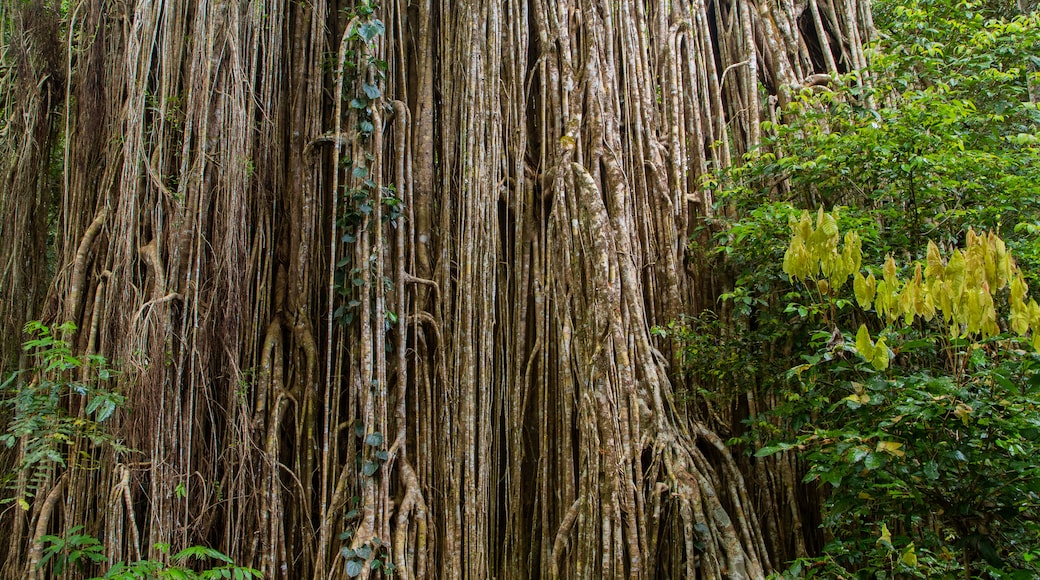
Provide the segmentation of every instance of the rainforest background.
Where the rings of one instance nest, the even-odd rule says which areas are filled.
[[[525,578],[1036,577],[1040,552],[1036,330],[1040,309],[1028,294],[1040,271],[1040,21],[1033,2],[925,0],[436,1],[1,0],[0,5],[0,361],[2,366],[3,577]]]

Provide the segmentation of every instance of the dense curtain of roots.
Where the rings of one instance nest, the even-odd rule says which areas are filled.
[[[740,420],[735,411],[707,412],[675,401],[673,350],[649,329],[712,304],[721,279],[686,242],[711,215],[712,193],[701,178],[740,159],[760,142],[760,124],[806,85],[863,65],[870,6],[855,0],[675,0],[664,2],[577,0],[388,0],[369,17],[350,2],[96,0],[4,2],[0,145],[0,310],[7,370],[18,366],[20,327],[29,319],[76,322],[75,352],[104,355],[118,367],[117,389],[128,397],[111,430],[129,451],[76,444],[94,459],[51,470],[29,509],[3,511],[5,576],[33,576],[41,535],[80,526],[103,541],[110,562],[167,557],[156,546],[210,545],[272,578],[346,578],[344,548],[368,548],[404,578],[653,577],[756,578],[807,549],[793,465],[734,457],[721,438]],[[386,26],[366,43],[356,32],[373,17]],[[17,446],[4,456],[8,470],[18,465]],[[749,395],[745,411],[769,405]]]

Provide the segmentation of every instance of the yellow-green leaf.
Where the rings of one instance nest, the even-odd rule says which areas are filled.
[[[904,457],[906,453],[900,449],[904,445],[901,443],[890,441],[881,441],[877,443],[876,452],[884,452],[897,457]]]
[[[900,559],[902,563],[909,567],[913,568],[917,566],[918,560],[915,551],[915,547],[912,541],[903,552]]]
[[[966,297],[964,319],[959,321],[967,326],[967,333],[977,333],[982,329],[984,317],[984,305],[983,290],[979,288],[972,288],[965,293]]]
[[[844,284],[847,279],[850,272],[846,267],[845,261],[841,254],[832,252],[824,255],[821,261],[822,272],[828,278],[830,287],[835,290],[840,289]]]
[[[881,528],[881,533],[877,540],[876,539],[876,544],[879,544],[890,547],[892,538],[891,533],[887,527],[886,523],[882,523]]]
[[[953,412],[954,415],[960,419],[965,426],[968,426],[969,422],[969,418],[973,410],[972,407],[964,403],[958,403]]]
[[[822,296],[826,296],[830,294],[831,287],[829,283],[826,279],[818,279],[817,282],[817,287]]]
[[[964,255],[965,265],[965,289],[972,288],[982,288],[987,282],[986,256],[984,248],[978,244],[967,247]]]
[[[922,297],[918,313],[920,315],[927,321],[931,321],[934,317],[936,312],[935,303],[931,293],[925,289],[922,293]]]
[[[912,282],[905,285],[902,292],[899,297],[898,303],[898,313],[904,317],[904,324],[909,327],[913,322],[915,311],[915,287]]]
[[[897,268],[893,257],[889,254],[883,267],[883,273],[885,281],[892,285],[897,273]]]
[[[1040,352],[1040,307],[1034,299],[1031,299],[1028,308],[1029,325],[1032,329],[1034,350]]]
[[[838,240],[838,231],[836,223],[833,217],[825,213],[821,205],[816,222],[816,227],[806,244],[812,257],[816,260],[824,261],[830,258],[835,252]]]
[[[984,241],[987,259],[987,272],[989,275],[989,263],[992,262],[993,266],[993,273],[987,277],[990,287],[991,293],[1003,289],[1011,277],[1012,264],[1008,254],[1006,246],[1002,239],[998,236],[994,232],[990,231]]]
[[[803,241],[797,237],[793,237],[790,246],[785,254],[783,266],[785,273],[796,279],[803,279],[811,275],[814,270],[811,257]]]
[[[875,346],[869,335],[869,333],[864,323],[859,328],[856,339],[856,348],[859,353],[867,362],[871,362],[874,357]]]
[[[1011,309],[1011,313],[1009,318],[1011,329],[1020,336],[1025,335],[1029,327],[1029,323],[1027,315],[1022,311],[1025,309],[1016,307],[1013,302]]]
[[[785,253],[783,258],[782,267],[783,272],[794,278],[794,263],[795,255],[794,250],[795,240],[793,237],[791,243]]]
[[[938,246],[933,242],[929,240],[927,251],[927,265],[925,271],[926,278],[930,280],[942,277],[945,269]]]
[[[1010,314],[1009,320],[1012,330],[1021,336],[1027,333],[1029,326],[1029,308],[1025,302],[1025,297],[1027,293],[1027,286],[1020,274],[1012,279],[1010,286],[1010,296],[1009,300]]]
[[[947,282],[952,302],[956,302],[964,288],[965,274],[965,255],[959,250],[954,250],[947,264],[944,277]]]
[[[842,399],[858,405],[865,405],[869,403],[871,399],[869,395],[865,393],[858,394],[851,394]]]
[[[795,237],[799,238],[804,243],[808,241],[812,233],[812,225],[810,215],[808,211],[803,211],[801,218],[794,227],[794,231]]]
[[[862,255],[862,241],[859,235],[854,230],[846,233],[844,239],[843,258],[846,263],[846,268],[849,273],[857,272],[861,269]]]
[[[822,206],[821,208],[822,223],[818,227],[822,230],[825,236],[829,239],[834,239],[835,244],[839,235],[839,230],[835,219],[832,214],[822,212]]]
[[[876,282],[872,274],[868,278],[864,278],[860,272],[856,271],[853,281],[853,288],[858,304],[865,310],[870,309],[873,302],[876,291]]]
[[[892,310],[892,306],[895,301],[894,292],[894,287],[884,280],[876,282],[876,294],[874,307],[877,312],[879,317],[886,317],[890,323],[894,317]]]
[[[888,368],[890,359],[889,352],[884,337],[879,337],[874,350],[874,355],[871,361],[870,361],[876,370],[882,371]]]
[[[996,291],[1002,287],[998,265],[998,259],[991,243],[985,243],[980,245],[985,274],[986,283],[990,291]]]
[[[1020,272],[1016,272],[1016,275],[1011,279],[1010,291],[1011,299],[1017,301],[1024,301],[1028,293],[1028,286]]]

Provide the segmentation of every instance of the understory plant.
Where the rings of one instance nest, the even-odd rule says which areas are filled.
[[[71,340],[77,328],[71,323],[50,326],[34,320],[25,326],[26,340],[22,346],[32,364],[26,371],[11,374],[0,387],[3,406],[7,407],[6,428],[0,436],[0,442],[17,455],[12,469],[2,475],[10,493],[4,497],[4,503],[14,503],[19,510],[29,511],[38,490],[61,479],[70,469],[94,469],[97,455],[103,449],[128,452],[109,431],[110,420],[125,404],[125,397],[107,385],[115,372],[104,357],[96,355],[78,356],[73,353]],[[260,577],[259,571],[248,567],[236,566],[231,558],[216,550],[194,545],[175,554],[168,561],[144,560],[131,563],[117,562],[96,580],[165,579],[176,580],[219,579],[247,580]],[[34,566],[51,577],[82,578],[108,561],[101,540],[85,531],[84,525],[73,525],[62,533],[44,534],[37,540],[40,556]],[[157,546],[161,553],[167,553],[169,546]]]
[[[177,580],[216,580],[220,579],[249,580],[262,577],[260,571],[249,567],[237,566],[231,558],[216,549],[199,546],[192,546],[181,551],[171,557],[172,564],[154,560],[143,560],[128,564],[121,562],[117,563],[102,576],[96,577],[90,580],[127,580],[150,579]],[[194,560],[197,564],[215,561],[220,563],[196,572],[191,565]],[[169,546],[159,546],[161,552],[165,552]]]
[[[876,33],[867,68],[794,93],[790,104],[763,128],[763,142],[740,166],[716,174],[708,184],[717,195],[716,213],[705,225],[713,235],[716,266],[731,276],[718,308],[663,328],[680,340],[691,397],[704,407],[728,405],[739,411],[748,391],[772,409],[748,409],[747,429],[730,440],[764,457],[779,454],[796,462],[805,480],[806,510],[820,517],[820,532],[804,558],[785,564],[784,577],[855,578],[932,577],[1033,578],[1039,575],[1040,533],[1037,517],[1040,430],[1036,303],[1027,294],[1040,278],[1040,109],[1038,105],[1040,14],[1001,0],[874,2]],[[840,212],[802,217],[802,208],[842,208]]]
[[[6,428],[0,436],[0,444],[18,453],[14,469],[3,475],[13,493],[4,498],[5,502],[14,501],[25,511],[37,488],[46,481],[53,479],[74,460],[88,468],[93,458],[92,451],[106,445],[121,448],[106,429],[106,424],[124,401],[124,396],[106,387],[114,372],[103,357],[96,355],[82,357],[73,355],[70,340],[76,329],[71,322],[52,327],[33,320],[23,329],[28,337],[22,346],[32,364],[26,371],[12,373],[0,387],[3,396],[2,405],[7,407]]]
[[[797,561],[784,573],[784,577],[957,577],[1034,578],[1039,573],[1040,539],[1040,382],[1040,306],[1028,296],[1026,281],[1000,237],[992,233],[980,236],[969,230],[963,246],[943,256],[936,244],[929,244],[924,259],[900,266],[890,256],[883,266],[862,266],[859,236],[849,231],[841,242],[835,218],[821,210],[814,225],[807,213],[792,222],[792,233],[783,268],[814,300],[811,308],[792,303],[788,312],[816,327],[808,350],[786,376],[793,386],[782,405],[771,412],[786,433],[755,454],[759,457],[790,450],[806,465],[805,481],[823,485],[823,526],[829,540],[821,555]]]

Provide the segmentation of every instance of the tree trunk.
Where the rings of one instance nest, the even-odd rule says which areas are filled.
[[[379,5],[314,2],[3,0],[4,33],[0,299],[7,368],[16,368],[20,327],[29,319],[77,322],[76,352],[103,355],[119,367],[118,390],[128,397],[112,431],[131,451],[90,449],[102,467],[50,479],[66,499],[49,512],[5,510],[7,574],[22,574],[42,517],[53,534],[80,524],[103,541],[111,562],[165,557],[156,544],[213,546],[271,578],[345,578],[344,547],[371,551],[362,576],[391,561],[403,578],[653,577],[760,578],[795,553],[778,538],[807,533],[787,503],[794,471],[778,464],[772,475],[733,457],[720,436],[740,420],[734,412],[717,416],[675,403],[672,349],[649,330],[714,302],[721,277],[685,241],[712,218],[713,191],[704,178],[756,149],[761,123],[812,75],[862,67],[866,5],[775,1],[420,1]]]

